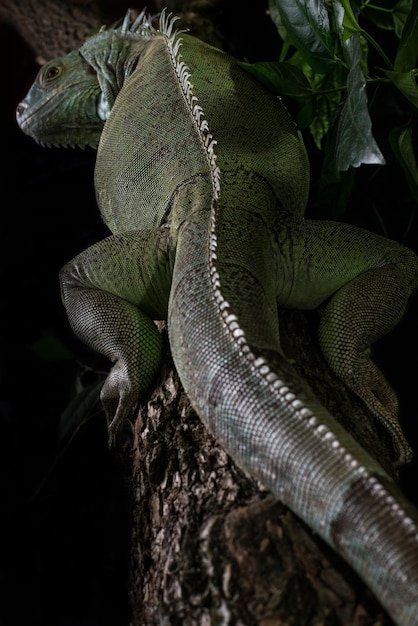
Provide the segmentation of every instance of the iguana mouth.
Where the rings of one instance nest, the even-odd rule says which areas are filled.
[[[77,148],[85,149],[87,147],[97,148],[98,142],[98,128],[104,120],[99,115],[99,107],[105,112],[105,106],[101,103],[102,97],[101,94],[97,99],[97,118],[92,118],[90,124],[84,124],[85,133],[84,140],[80,141],[74,136],[77,132],[79,128],[79,124],[77,120],[68,120],[54,127],[50,125],[47,132],[36,122],[40,111],[46,107],[49,101],[45,100],[34,110],[30,108],[26,100],[21,101],[17,107],[16,114],[16,120],[21,130],[27,135],[34,139],[41,146],[50,148],[54,147]]]
[[[32,137],[37,141],[39,140],[34,133],[34,129],[36,128],[36,118],[39,114],[46,106],[48,104],[48,100],[44,100],[40,105],[36,107],[36,109],[31,108],[28,102],[24,98],[18,105],[16,111],[16,119],[19,126],[22,131],[26,134]],[[35,117],[35,124],[32,123],[32,121]],[[52,134],[52,132],[48,134]]]
[[[30,120],[38,111],[34,111],[25,117],[25,113],[28,107],[28,103],[24,100],[18,104],[16,111],[16,119],[18,124],[22,131],[28,134],[26,129]]]

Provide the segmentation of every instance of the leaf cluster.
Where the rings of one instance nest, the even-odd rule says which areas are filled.
[[[379,110],[380,99],[384,97],[382,87],[388,85],[400,94],[404,113],[397,123],[387,128],[391,150],[402,167],[413,196],[418,200],[418,169],[413,137],[418,107],[417,61],[418,55],[418,3],[411,0],[327,0],[270,0],[270,15],[283,42],[278,62],[242,63],[244,67],[289,104],[299,130],[311,140],[324,157],[323,171],[330,178],[339,179],[342,173],[348,173],[363,164],[382,165],[386,162],[383,151],[372,131],[373,110]],[[387,45],[387,34],[391,30],[392,44]]]

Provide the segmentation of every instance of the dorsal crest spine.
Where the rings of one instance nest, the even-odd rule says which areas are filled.
[[[132,21],[131,16],[131,9],[127,11],[121,25],[113,30],[126,38],[144,38],[149,39],[161,35],[166,38],[169,54],[183,94],[196,125],[207,155],[211,174],[214,200],[219,199],[220,187],[220,171],[216,164],[216,156],[214,148],[217,143],[210,132],[203,108],[199,105],[197,96],[193,94],[193,86],[190,81],[191,73],[186,63],[181,60],[180,50],[182,43],[180,34],[187,31],[174,29],[174,25],[180,18],[170,13],[164,8],[159,15],[159,25],[157,30],[152,24],[158,16],[147,14],[145,9]]]
[[[166,13],[165,8],[161,13],[160,17],[159,32],[167,38],[167,43],[170,56],[184,96],[194,119],[207,154],[211,172],[214,200],[219,199],[220,187],[220,171],[216,164],[216,155],[214,149],[216,142],[209,130],[208,124],[205,118],[203,108],[199,105],[197,96],[193,94],[193,86],[189,79],[191,75],[187,64],[181,60],[181,56],[180,49],[182,44],[182,40],[179,36],[182,31],[174,30],[173,28],[175,23],[179,18]]]

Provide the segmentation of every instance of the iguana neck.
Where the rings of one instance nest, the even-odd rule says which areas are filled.
[[[169,223],[175,231],[191,209],[208,208],[219,193],[219,173],[214,156],[214,142],[210,133],[201,108],[192,92],[187,69],[179,58],[180,40],[161,34],[148,42],[138,63],[138,68],[125,83],[120,98],[117,98],[103,130],[98,152],[95,177],[98,203],[105,221],[113,233],[140,228],[154,228]],[[115,174],[115,160],[119,165]],[[138,102],[138,92],[142,98]]]
[[[152,24],[152,17],[143,11],[132,22],[129,9],[121,25],[117,27],[112,27],[108,30],[103,26],[99,33],[87,39],[78,52],[95,71],[102,92],[100,106],[98,110],[100,118],[105,122],[108,118],[116,98],[128,78],[135,70],[144,48],[153,38],[163,34],[170,37],[173,24],[178,18],[167,19],[163,10],[160,20],[160,30],[155,29]]]

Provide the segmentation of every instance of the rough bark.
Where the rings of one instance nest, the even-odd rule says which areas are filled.
[[[145,3],[131,2],[127,0],[108,0],[106,2],[99,0],[28,0],[3,0],[0,4],[0,22],[12,26],[33,50],[40,64],[54,57],[63,55],[80,46],[84,41],[104,24],[108,25],[122,17],[129,7],[138,12],[145,6],[150,13],[157,13],[165,7],[182,18],[182,28],[193,26],[194,34],[211,42],[215,45],[221,45],[221,40],[215,32],[213,13],[220,0],[200,0],[176,2],[156,0]]]
[[[260,485],[238,467],[206,430],[190,406],[167,354],[161,378],[146,404],[141,407],[136,424],[132,466],[133,520],[132,556],[129,588],[134,626],[173,625],[266,625],[365,626],[385,626],[392,623],[351,569],[299,520]],[[286,312],[282,316],[282,328],[288,351],[298,352],[298,368],[330,409],[338,408],[337,413],[345,424],[363,444],[388,463],[388,454],[358,403],[334,377],[318,354],[312,335],[312,315]]]
[[[81,0],[57,2],[57,0],[22,0],[18,2],[11,0],[3,0],[0,4],[0,20],[4,23],[11,25],[34,51],[40,64],[51,58],[65,54],[76,48],[101,25],[107,16],[101,9],[98,0]]]

